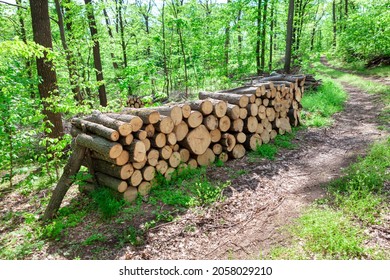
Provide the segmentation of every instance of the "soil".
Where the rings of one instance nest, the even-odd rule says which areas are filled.
[[[332,126],[321,129],[313,128],[299,131],[293,142],[299,147],[293,150],[280,150],[275,160],[250,160],[247,155],[243,159],[229,161],[222,167],[209,169],[208,174],[211,179],[219,181],[231,180],[231,186],[225,190],[226,200],[205,208],[196,208],[180,214],[172,222],[160,224],[145,233],[143,246],[118,245],[118,232],[124,231],[130,225],[113,221],[109,224],[99,221],[97,216],[89,215],[75,228],[70,228],[67,235],[59,242],[48,242],[39,252],[35,252],[28,258],[37,259],[72,259],[76,257],[84,259],[257,259],[266,257],[272,247],[288,245],[290,239],[283,229],[294,221],[306,208],[311,206],[314,201],[326,196],[324,185],[342,175],[343,169],[356,161],[357,157],[365,154],[372,142],[389,136],[386,130],[378,130],[377,118],[383,106],[378,96],[368,94],[349,85],[343,84],[349,95],[344,111],[334,115],[334,122]],[[9,193],[0,204],[0,208],[7,209],[17,206],[18,209],[39,207],[39,205],[28,205],[26,200]],[[390,248],[389,227],[370,228],[373,243]],[[107,238],[98,251],[79,246],[89,235],[92,231],[104,234]],[[80,204],[83,199],[74,187],[69,194],[66,203]],[[143,210],[145,214],[141,220],[135,220],[131,223],[138,226],[148,218],[147,203]]]

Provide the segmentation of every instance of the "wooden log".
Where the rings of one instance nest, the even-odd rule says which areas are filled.
[[[237,143],[243,144],[243,142],[244,144],[247,138],[246,134],[242,132],[238,132],[240,133],[233,134],[236,139]]]
[[[223,152],[223,148],[221,144],[217,143],[216,142],[213,146],[212,144],[212,150],[215,155],[219,155]]]
[[[246,107],[249,103],[249,98],[245,95],[222,93],[220,93],[200,92],[199,95],[199,99],[206,99],[208,98],[222,100],[227,101],[228,103],[237,105],[241,107]]]
[[[123,145],[129,145],[133,142],[134,138],[133,134],[130,134],[126,136],[122,136],[120,137],[118,142]]]
[[[166,172],[168,168],[168,163],[164,160],[159,160],[156,166],[156,171],[161,174],[164,175]]]
[[[233,149],[236,144],[236,139],[233,134],[227,133],[223,133],[222,136],[220,143],[223,146],[224,150],[229,152],[233,150]]]
[[[79,118],[73,118],[70,122],[78,128],[84,131],[84,129],[92,133],[102,137],[111,141],[118,141],[120,136],[119,132],[111,128],[109,128],[103,125],[92,122],[87,121]]]
[[[266,115],[269,121],[271,122],[275,120],[275,112],[274,108],[270,107],[269,106],[266,110]]]
[[[230,131],[233,132],[242,132],[244,127],[244,121],[241,119],[238,119],[234,120],[231,124]]]
[[[182,141],[187,135],[189,131],[189,129],[187,123],[184,121],[182,121],[182,122],[175,126],[173,130],[174,134],[175,133],[177,141]]]
[[[227,152],[222,152],[222,153],[218,155],[218,159],[222,161],[223,162],[227,162],[229,158],[229,156]]]
[[[222,100],[214,99],[210,99],[211,102],[213,107],[213,112],[212,110],[213,115],[217,117],[217,118],[221,118],[226,115],[227,109],[227,105],[226,101]]]
[[[193,110],[188,118],[185,120],[189,127],[191,128],[195,128],[202,124],[203,120],[203,116],[201,112]]]
[[[256,133],[257,134],[252,134],[248,136],[247,140],[244,145],[247,149],[250,149],[254,151],[258,148],[257,147],[262,145],[262,139],[260,135]]]
[[[86,117],[85,116],[85,120],[99,124],[104,125],[102,126],[108,127],[119,132],[120,135],[125,136],[131,133],[132,131],[132,127],[129,123],[118,120],[110,117],[104,114],[99,113],[95,113],[90,116]]]
[[[272,124],[268,121],[267,117],[266,119],[261,120],[261,123],[264,128],[265,131],[270,132],[272,129]]]
[[[105,174],[104,173],[96,172],[95,175],[97,181],[99,185],[108,187],[114,190],[122,193],[125,192],[128,186],[127,182]]]
[[[101,154],[102,155],[107,158],[115,159],[115,158],[119,157],[123,150],[123,148],[121,144],[115,142],[111,142],[105,139],[95,135],[89,135],[82,133],[81,133],[77,135],[76,140],[76,144],[90,149]]]
[[[241,144],[236,144],[236,145],[233,149],[229,154],[232,158],[237,159],[241,158],[245,156],[245,151],[246,153],[245,147]]]
[[[129,146],[124,146],[124,148],[128,151],[129,151],[130,158],[129,159],[130,162],[141,162],[145,160],[146,156],[146,150],[145,145],[142,141],[138,140],[134,140]]]
[[[156,166],[159,160],[159,155],[160,155],[159,151],[155,149],[152,149],[148,152],[147,157],[147,164],[149,164],[151,166]]]
[[[213,115],[208,115],[203,118],[203,123],[206,127],[210,131],[218,128],[219,121],[217,117]]]
[[[278,134],[276,130],[271,130],[270,134],[270,138],[271,140],[275,139]]]
[[[146,196],[150,193],[152,186],[152,184],[151,183],[147,181],[143,181],[138,187],[138,193],[142,196]]]
[[[94,160],[93,161],[93,167],[95,171],[106,174],[119,179],[125,180],[129,178],[130,178],[134,171],[134,169],[132,165],[131,164],[127,164],[120,166],[115,165],[111,163],[107,162],[103,160],[96,159]]]
[[[189,158],[190,160],[190,151],[187,149],[183,148],[179,150],[180,155],[181,159],[181,161],[185,163],[188,162]]]
[[[144,158],[146,159],[140,162],[133,162],[132,164],[134,168],[134,169],[141,170],[147,163],[147,158]]]
[[[211,142],[211,139],[210,134],[206,127],[204,125],[200,125],[188,133],[187,137],[182,141],[180,142],[185,148],[189,149],[192,154],[198,155],[203,154],[209,146]]]
[[[196,159],[190,158],[187,164],[188,167],[191,168],[196,168],[198,167],[198,163]]]
[[[165,160],[168,160],[171,156],[173,152],[172,148],[169,146],[167,145],[165,146],[159,150],[160,159],[161,158]]]
[[[174,132],[170,132],[172,133],[167,134],[166,139],[167,137],[167,144],[170,144],[168,145],[174,146],[177,142],[176,134]]]
[[[266,130],[264,130],[263,133],[260,134],[262,142],[262,143],[266,144],[269,143],[270,139],[270,133]]]
[[[213,103],[208,99],[203,99],[205,100],[201,100],[191,101],[189,104],[192,110],[201,112],[202,114],[206,116],[212,113],[213,111]]]
[[[134,171],[134,172],[130,178],[129,180],[128,178],[128,182],[130,186],[137,187],[143,180],[143,178],[141,170],[137,170],[139,169],[135,170]]]
[[[178,167],[181,162],[181,156],[179,152],[173,152],[168,160],[169,165],[174,168]]]
[[[228,131],[231,125],[231,122],[229,117],[228,116],[224,116],[219,119],[219,121],[218,126],[220,131],[223,132],[224,132]]]
[[[155,124],[154,125],[156,131],[161,132],[165,134],[168,134],[172,132],[174,128],[174,123],[170,116],[162,116],[161,117],[160,121]],[[182,110],[178,107],[176,107],[180,109],[180,113],[181,111]]]
[[[188,118],[190,116],[191,110],[192,110],[190,105],[188,104],[179,104],[179,108],[180,106],[182,110],[182,114],[183,118]]]
[[[200,166],[207,166],[209,165],[215,161],[215,155],[211,149],[209,148],[207,148],[205,152],[202,154],[197,156],[197,161]]]
[[[141,118],[137,116],[125,114],[109,113],[107,113],[107,116],[121,121],[126,122],[130,124],[132,128],[132,133],[141,129],[143,125],[143,122]]]
[[[258,125],[258,122],[257,117],[249,116],[244,122],[244,130],[242,131],[250,133],[255,133],[257,129]]]
[[[121,112],[125,114],[129,114],[137,116],[141,118],[144,124],[153,124],[157,123],[160,119],[160,113],[152,108],[138,108],[140,109],[132,108],[126,108]]]
[[[257,116],[258,114],[258,105],[257,105],[253,103],[249,104],[248,105],[246,108],[250,116]]]
[[[125,192],[123,194],[123,198],[125,201],[130,203],[136,200],[138,195],[138,191],[136,187],[130,186],[129,186]]]
[[[154,136],[155,132],[155,128],[153,124],[149,124],[144,127],[144,132],[145,130],[147,134],[147,138],[148,137],[150,138]]]
[[[267,107],[263,105],[260,105],[258,109],[258,117],[261,121],[262,120],[267,118],[266,113],[266,111]]]
[[[175,105],[171,105],[173,106],[168,106],[152,107],[153,109],[159,112],[161,116],[168,116],[172,120],[174,125],[176,125],[180,123],[183,119],[182,107]]]
[[[166,144],[166,134],[162,133],[156,133],[154,137],[150,138],[151,146],[155,148],[161,148],[165,146]]]
[[[256,133],[259,134],[261,134],[264,130],[264,128],[262,124],[261,125],[261,121],[258,125],[257,130],[256,128]]]
[[[142,172],[143,179],[146,181],[152,181],[155,177],[156,170],[155,167],[149,165],[149,166],[144,167],[141,172]]]
[[[262,102],[263,106],[267,107],[269,105],[270,101],[268,98],[266,98],[262,100]]]
[[[231,104],[227,104],[227,109],[226,114],[231,120],[235,120],[239,118],[240,116],[240,107],[237,105]]]
[[[176,143],[175,145],[171,146],[171,147],[173,151],[174,152],[178,152],[180,149],[180,145]]]
[[[210,131],[211,142],[214,143],[216,143],[220,141],[221,137],[221,135],[222,135],[220,130],[219,129],[215,129],[215,130]]]
[[[142,141],[143,140],[147,138],[147,132],[144,130],[140,130],[138,131],[133,133],[132,135],[136,138]]]
[[[240,108],[240,119],[246,119],[248,116],[248,112],[246,108]]]
[[[147,138],[141,141],[144,143],[145,147],[145,151],[148,152],[151,148],[151,144],[150,139]]]
[[[125,165],[129,160],[129,152],[125,150],[123,150],[119,156],[117,158],[113,159],[105,156],[97,152],[93,151],[91,151],[91,157],[94,159],[100,159],[113,164],[120,166]]]

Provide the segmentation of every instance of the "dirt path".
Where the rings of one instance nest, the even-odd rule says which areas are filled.
[[[390,77],[383,77],[376,75],[367,75],[354,72],[356,71],[348,70],[343,68],[335,67],[329,63],[326,57],[322,56],[320,59],[321,63],[327,67],[343,72],[345,72],[351,74],[357,75],[368,81],[380,83],[385,85],[390,86]]]
[[[225,167],[209,171],[212,178],[224,180],[236,172],[236,175],[241,169],[244,174],[233,180],[228,195],[228,199],[207,209],[197,209],[189,211],[173,222],[162,225],[148,232],[145,241],[145,246],[138,248],[129,246],[121,250],[115,257],[119,259],[244,259],[263,258],[273,246],[285,244],[288,240],[283,234],[281,229],[299,215],[304,207],[308,206],[315,200],[325,195],[322,185],[341,175],[342,169],[352,163],[357,156],[365,153],[369,144],[386,136],[384,131],[378,131],[376,120],[381,108],[379,98],[345,84],[344,86],[350,96],[344,111],[335,115],[333,126],[323,129],[311,129],[299,132],[295,141],[300,147],[295,150],[281,151],[275,161],[264,160],[254,163],[249,162],[247,157],[227,163]]]

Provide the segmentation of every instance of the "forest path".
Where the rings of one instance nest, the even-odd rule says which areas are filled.
[[[384,77],[376,75],[369,75],[357,73],[358,72],[354,71],[338,67],[336,67],[330,64],[325,56],[323,56],[320,58],[320,62],[327,67],[330,68],[343,72],[359,76],[365,80],[373,82],[380,83],[385,85],[390,86],[390,77]]]
[[[254,259],[264,258],[272,247],[287,244],[288,238],[281,230],[299,216],[305,208],[311,205],[314,200],[321,198],[326,194],[323,185],[342,175],[342,170],[356,160],[357,156],[365,154],[370,143],[386,137],[386,132],[377,129],[377,119],[382,107],[379,96],[371,95],[344,83],[345,90],[349,93],[349,98],[345,105],[345,110],[334,115],[334,123],[331,127],[319,129],[313,128],[298,132],[294,141],[299,147],[294,150],[281,150],[275,161],[265,160],[251,162],[247,156],[241,159],[228,162],[224,167],[210,170],[209,174],[211,178],[223,181],[233,177],[227,199],[208,208],[190,210],[172,222],[160,225],[146,233],[144,247],[135,247],[129,246],[120,250],[114,258],[121,259]]]

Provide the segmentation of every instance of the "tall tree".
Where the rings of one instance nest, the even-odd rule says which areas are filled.
[[[262,11],[261,6],[262,0],[258,0],[257,4],[257,24],[256,43],[256,66],[257,74],[260,75],[261,73],[260,51],[261,43],[261,15]]]
[[[284,70],[286,73],[290,73],[291,69],[291,57],[293,32],[294,12],[294,0],[289,0],[288,16],[287,23],[286,41],[285,56],[285,61]]]
[[[268,67],[269,73],[272,69],[273,57],[273,49],[274,39],[275,33],[274,35],[275,19],[274,15],[275,7],[275,0],[271,0],[271,12],[270,16],[271,20],[270,26],[269,43],[269,60]]]
[[[45,99],[49,98],[53,95],[58,95],[58,90],[56,72],[55,72],[53,63],[47,58],[48,52],[44,51],[44,56],[36,59],[37,65],[37,72],[41,79],[38,85],[39,92],[43,105],[43,113],[46,117],[46,118],[53,126],[48,136],[53,138],[57,138],[62,136],[64,132],[62,123],[61,114],[52,110]],[[30,0],[30,5],[32,22],[33,36],[35,42],[45,48],[52,49],[52,42],[50,22],[48,6],[48,0]]]
[[[333,37],[333,47],[336,47],[336,36],[337,32],[336,17],[336,2],[337,1],[333,0],[332,5],[332,15]]]
[[[101,59],[100,50],[97,27],[92,4],[90,0],[84,0],[86,7],[89,26],[90,31],[93,43],[94,43],[93,48],[94,65],[96,73],[96,79],[99,84],[99,97],[100,105],[105,107],[107,104],[106,90],[105,89],[103,74]]]
[[[263,15],[262,34],[261,38],[262,42],[261,47],[261,52],[260,63],[261,71],[264,72],[265,68],[265,62],[266,36],[266,28],[267,14],[268,0],[264,0],[263,7]]]

